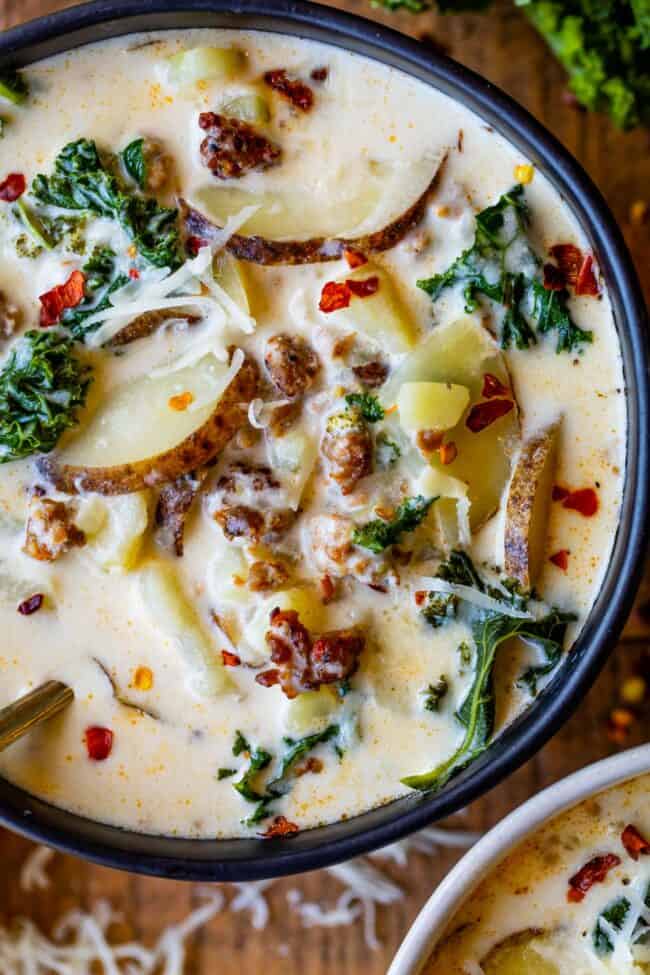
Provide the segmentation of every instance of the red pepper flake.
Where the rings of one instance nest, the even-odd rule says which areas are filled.
[[[585,517],[593,517],[599,509],[599,500],[596,491],[592,488],[584,488],[569,493],[562,502],[562,506],[566,509],[575,511]]]
[[[326,81],[329,75],[329,68],[325,66],[321,66],[312,70],[310,76],[313,81],[320,83]]]
[[[489,373],[485,373],[483,379],[483,383],[482,396],[487,399],[506,396],[510,393],[509,388],[502,383],[497,377]]]
[[[236,654],[223,649],[222,649],[221,653],[224,666],[235,667],[241,665],[241,658]]]
[[[351,292],[346,282],[328,282],[323,287],[319,304],[320,311],[327,313],[331,313],[349,306],[351,298]]]
[[[140,272],[135,268],[130,268],[128,274],[129,274],[129,278],[133,280],[138,280],[140,277]]]
[[[566,243],[564,244],[556,244],[550,248],[550,252],[557,262],[559,270],[563,276],[565,283],[575,287],[583,262],[582,250],[573,244]]]
[[[565,289],[566,285],[566,280],[563,271],[557,266],[550,263],[546,263],[543,268],[544,278],[543,283],[545,290],[557,291],[561,291]]]
[[[58,323],[62,314],[65,309],[76,307],[84,298],[85,275],[80,271],[75,269],[64,284],[56,286],[49,291],[39,296],[41,304],[40,321],[40,327],[49,327]]]
[[[595,857],[583,866],[574,876],[569,879],[569,889],[567,893],[567,901],[575,903],[581,902],[593,885],[604,881],[609,871],[621,863],[621,859],[616,854],[606,854]]]
[[[279,838],[294,835],[299,832],[299,828],[296,824],[289,821],[283,816],[277,816],[269,827],[264,833],[260,834],[263,838],[268,839]]]
[[[336,594],[336,587],[330,575],[326,574],[319,579],[319,586],[321,601],[324,605],[328,605],[334,598]]]
[[[280,679],[279,670],[275,669],[271,669],[257,674],[255,678],[256,682],[265,687],[270,687],[278,684]]]
[[[108,758],[112,750],[114,737],[113,732],[109,729],[97,726],[86,728],[85,739],[88,756],[92,761],[102,761]]]
[[[208,245],[208,241],[198,236],[192,235],[186,239],[185,247],[188,253],[192,256],[196,256],[201,248]]]
[[[265,72],[264,77],[265,83],[287,100],[295,107],[304,112],[310,111],[314,102],[314,94],[309,86],[298,80],[289,78],[286,69],[277,69]]]
[[[424,453],[432,453],[440,449],[444,438],[444,432],[428,429],[417,431],[416,440],[416,446]]]
[[[568,570],[570,551],[565,549],[562,549],[550,556],[549,561],[564,572]]]
[[[13,202],[19,198],[25,191],[27,186],[25,176],[19,173],[11,173],[0,182],[0,200],[6,202]]]
[[[26,616],[31,615],[36,612],[42,607],[44,600],[44,595],[41,593],[36,593],[24,600],[18,605],[17,610],[20,614]]]
[[[627,825],[621,836],[621,840],[624,847],[633,860],[637,861],[640,855],[650,855],[650,843],[640,833],[636,827],[632,825]]]
[[[455,442],[451,441],[450,442],[442,444],[438,450],[440,461],[445,467],[450,464],[456,459],[458,452]]]
[[[597,296],[599,292],[598,284],[593,267],[593,259],[591,255],[586,255],[584,259],[576,280],[575,289],[576,296]]]
[[[493,399],[486,402],[480,403],[473,406],[466,420],[466,425],[469,430],[474,433],[478,433],[482,431],[497,420],[511,412],[514,407],[514,401],[506,399]]]
[[[419,590],[414,593],[414,599],[417,606],[422,606],[426,600],[428,594],[427,591]]]
[[[360,252],[353,249],[346,249],[344,252],[345,259],[351,269],[355,269],[368,263],[368,260],[366,256]]]
[[[569,497],[570,491],[562,486],[554,485],[552,489],[552,500],[557,502],[562,501]]]
[[[377,275],[361,280],[347,279],[346,284],[349,290],[354,297],[365,298],[374,295],[379,289],[380,283]]]

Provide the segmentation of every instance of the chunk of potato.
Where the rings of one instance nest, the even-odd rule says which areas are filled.
[[[536,946],[553,936],[537,930],[531,929],[515,933],[493,948],[481,962],[481,967],[485,975],[534,975],[562,975],[561,970],[551,961],[546,958],[536,950]]]
[[[213,260],[213,276],[216,283],[220,285],[245,314],[250,314],[250,304],[248,295],[246,274],[241,262],[236,259],[225,250],[221,250],[216,253]]]
[[[324,685],[317,691],[311,691],[300,694],[288,704],[286,720],[288,729],[291,733],[303,735],[320,730],[329,724],[341,706],[341,698],[333,687]]]
[[[169,77],[172,82],[181,85],[186,85],[202,81],[225,79],[231,78],[240,72],[245,65],[246,60],[244,52],[236,48],[221,48],[213,46],[200,46],[179,52],[168,59],[169,71]]]
[[[397,401],[400,423],[407,432],[416,433],[421,430],[435,430],[444,431],[456,425],[465,411],[469,402],[469,392],[466,387],[451,383],[429,382],[405,382],[399,390]]]
[[[409,309],[402,299],[390,274],[382,268],[369,262],[354,271],[343,276],[340,280],[363,281],[376,276],[379,281],[378,291],[367,297],[353,296],[348,307],[329,314],[327,318],[343,323],[350,328],[365,334],[386,350],[398,354],[408,351],[415,345],[418,335],[417,328]]]
[[[220,656],[207,638],[197,613],[182,589],[178,576],[173,567],[161,562],[150,562],[140,572],[140,591],[143,604],[151,624],[173,643],[185,660],[190,670],[188,685],[199,695],[206,696],[224,693],[236,689],[226,669]]]
[[[524,443],[513,472],[507,499],[504,538],[504,564],[506,575],[516,580],[527,591],[532,589],[542,564],[547,534],[549,508],[555,467],[558,426],[557,422]]]
[[[248,569],[241,549],[231,544],[225,544],[217,550],[208,567],[207,578],[208,591],[216,607],[227,606],[243,606],[250,601],[250,592],[242,583],[246,578]]]
[[[105,571],[126,572],[132,570],[137,563],[142,549],[143,539],[149,523],[149,492],[135,492],[131,494],[109,498],[93,496],[83,499],[74,520],[76,525],[86,534],[88,544],[85,549]]]
[[[270,451],[273,468],[280,474],[284,485],[288,504],[293,510],[297,510],[309,481],[318,458],[318,439],[304,428],[295,427],[282,436],[272,439],[270,443]]]
[[[248,92],[228,100],[221,105],[219,109],[220,114],[256,125],[262,125],[269,122],[271,115],[268,101],[259,92]]]
[[[510,382],[503,355],[492,337],[475,319],[465,317],[454,322],[434,328],[429,337],[414,350],[388,380],[381,392],[382,401],[387,407],[394,404],[404,383],[434,382],[459,384],[469,390],[469,408],[482,399],[484,376],[488,372],[509,388]],[[431,464],[434,468],[467,484],[471,527],[474,532],[491,517],[498,508],[511,472],[511,458],[519,440],[519,420],[516,408],[478,433],[472,433],[465,424],[467,410],[455,426],[448,431],[445,440],[455,442],[458,454],[451,464],[443,465],[437,454],[432,455]]]

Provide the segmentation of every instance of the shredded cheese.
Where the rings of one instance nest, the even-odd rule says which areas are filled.
[[[478,590],[469,586],[450,582],[436,577],[421,577],[417,584],[417,589],[458,596],[481,609],[494,612],[514,618],[531,620],[535,618],[531,612],[518,610],[505,601],[497,600]]]

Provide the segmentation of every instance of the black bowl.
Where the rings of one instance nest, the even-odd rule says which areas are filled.
[[[316,869],[379,848],[460,809],[498,783],[538,751],[560,727],[590,687],[615,644],[630,608],[642,571],[645,548],[649,474],[648,451],[648,349],[647,314],[633,266],[619,230],[597,188],[568,152],[530,115],[490,83],[451,60],[395,32],[359,18],[300,0],[97,0],[9,30],[0,37],[0,65],[20,66],[83,44],[138,31],[198,27],[251,28],[294,35],[333,44],[393,66],[463,102],[510,141],[548,177],[580,221],[606,279],[614,309],[623,356],[628,408],[627,468],[620,524],[609,566],[597,600],[566,664],[530,707],[494,742],[484,756],[438,794],[426,796],[413,794],[349,820],[304,832],[287,840],[194,840],[145,835],[97,823],[54,807],[0,779],[0,822],[13,830],[60,849],[115,868],[185,880],[242,881]]]

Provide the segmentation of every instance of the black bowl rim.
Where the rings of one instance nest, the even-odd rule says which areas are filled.
[[[524,763],[559,729],[594,681],[615,643],[630,609],[641,575],[648,538],[646,519],[650,474],[648,448],[649,367],[647,314],[636,273],[621,234],[601,194],[578,163],[540,123],[494,85],[464,67],[397,32],[361,18],[302,0],[97,0],[12,28],[0,36],[0,65],[20,66],[86,43],[139,31],[208,26],[266,30],[318,40],[362,54],[406,72],[465,104],[525,154],[548,177],[573,210],[588,237],[608,284],[623,354],[628,411],[627,467],[620,523],[606,576],[591,614],[571,652],[572,664],[563,668],[534,704],[497,739],[485,756],[437,795],[410,795],[348,820],[306,831],[284,841],[262,841],[258,839],[196,840],[142,834],[94,822],[53,806],[0,779],[0,823],[30,838],[107,866],[153,875],[193,881],[240,881],[267,878],[321,868],[382,847],[466,806]]]

